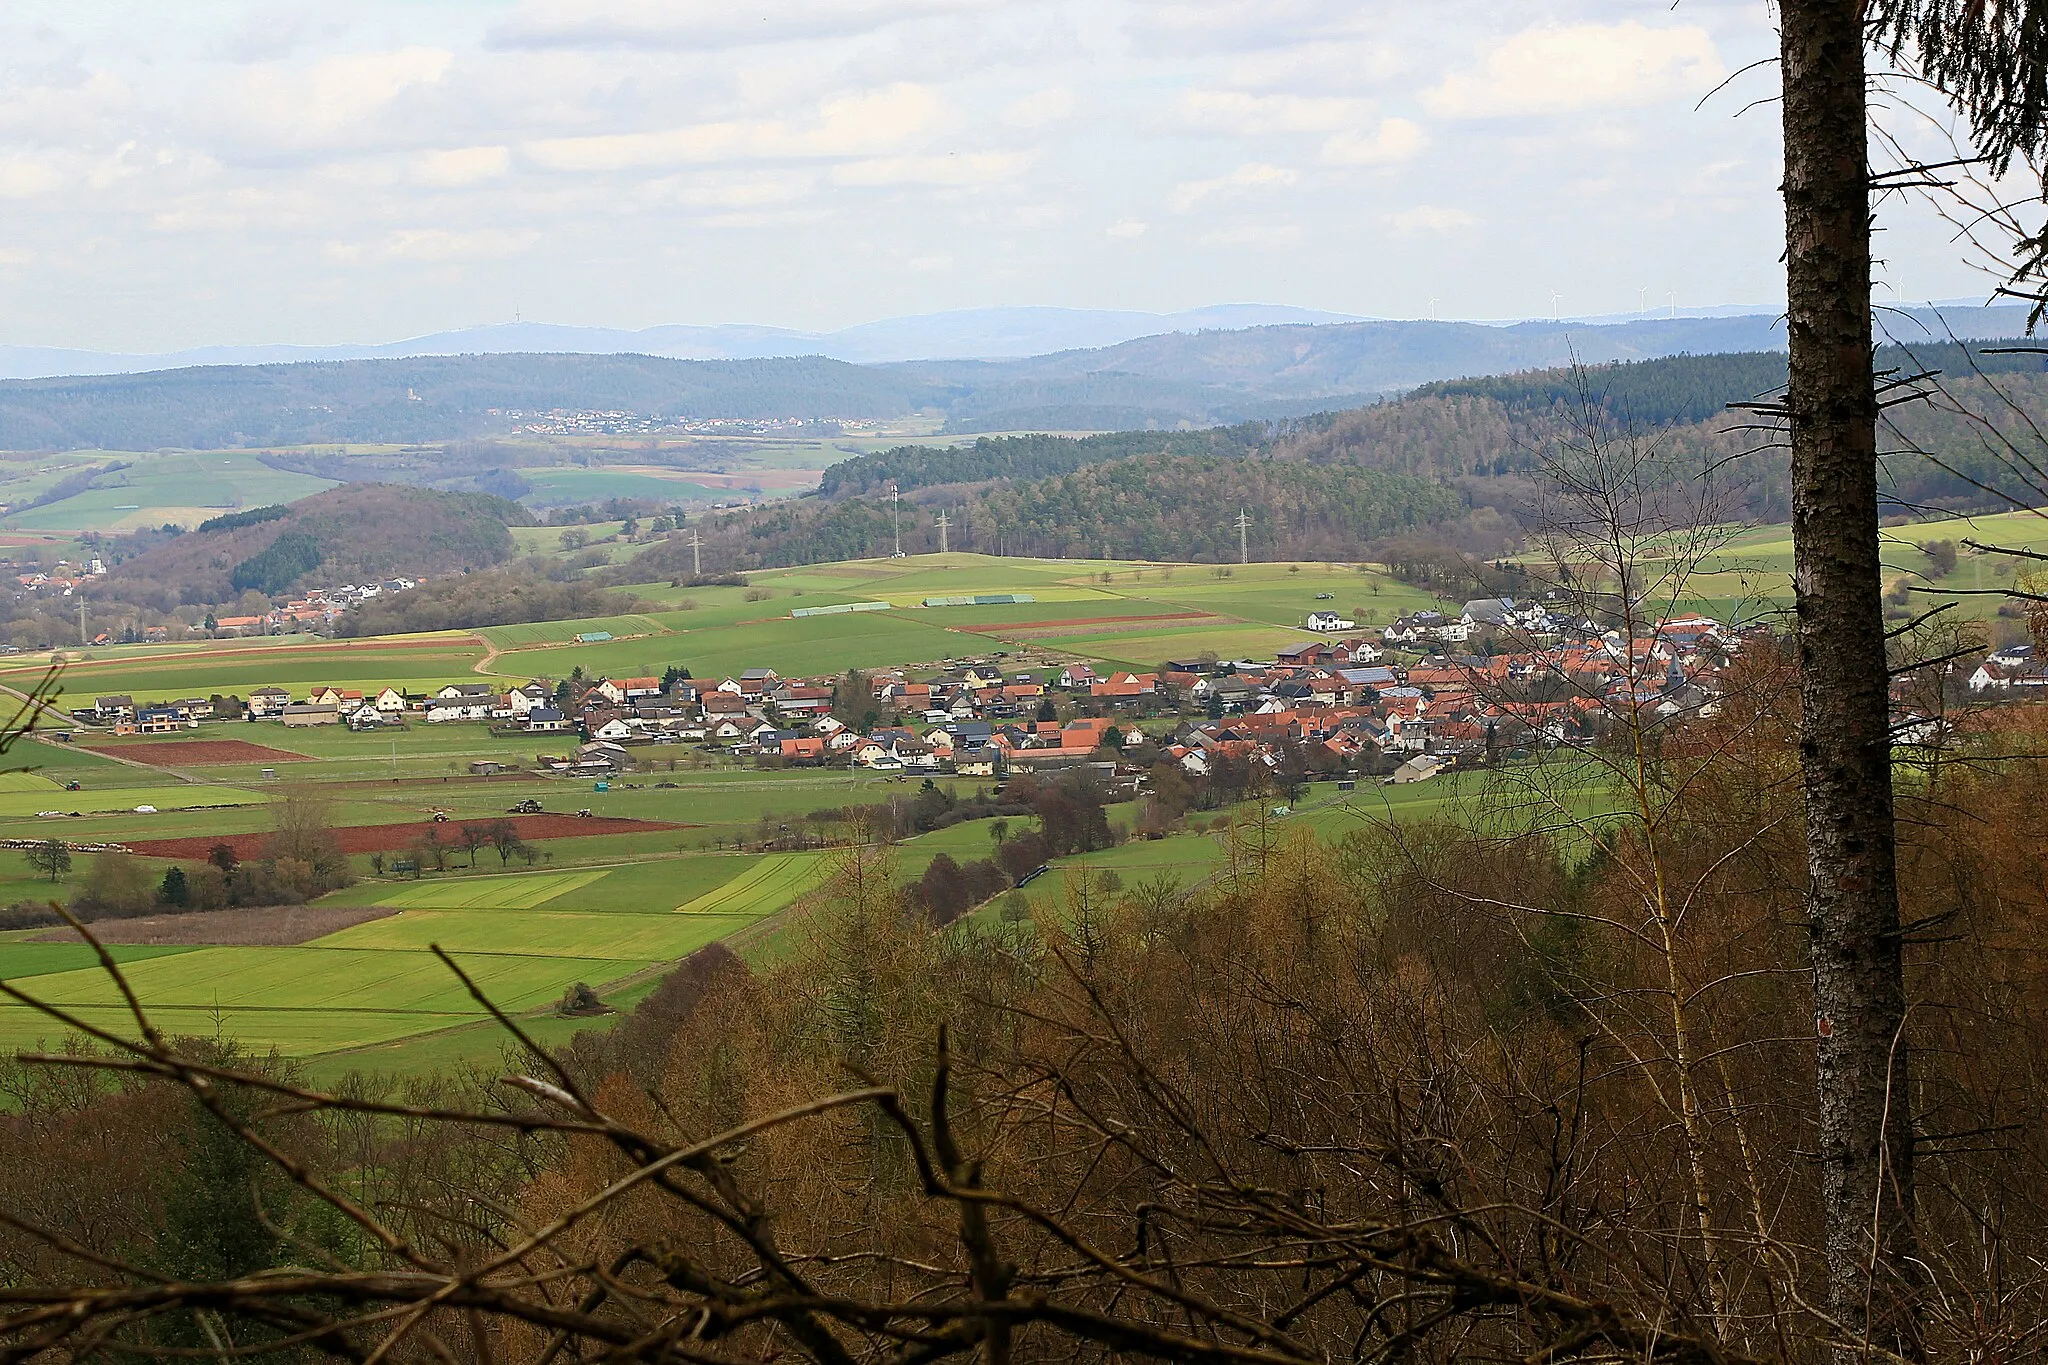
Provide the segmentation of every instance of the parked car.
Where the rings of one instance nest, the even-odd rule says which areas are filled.
[[[158,813],[158,808],[150,804],[144,804],[134,807],[134,813],[149,814]]]

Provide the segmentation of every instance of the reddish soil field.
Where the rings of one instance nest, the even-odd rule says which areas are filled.
[[[203,766],[242,763],[263,764],[314,760],[310,756],[244,741],[207,739],[197,740],[97,744],[78,746],[92,751],[155,766]]]
[[[609,817],[578,817],[573,815],[545,814],[514,816],[483,816],[466,821],[453,818],[439,826],[427,821],[341,828],[334,831],[344,853],[390,852],[405,849],[430,829],[437,830],[444,845],[457,841],[462,823],[487,824],[501,818],[510,821],[524,841],[613,834],[649,833],[697,826]],[[126,846],[143,856],[202,859],[219,843],[227,842],[241,859],[260,857],[269,833],[252,832],[225,836],[201,836],[127,842]]]

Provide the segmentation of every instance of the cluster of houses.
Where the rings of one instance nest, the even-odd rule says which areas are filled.
[[[316,686],[296,695],[283,687],[257,687],[243,703],[193,698],[139,705],[129,696],[103,696],[81,717],[125,733],[162,733],[227,719],[274,720],[287,727],[343,725],[360,731],[407,724],[484,723],[500,734],[574,735],[577,746],[542,767],[572,776],[620,770],[636,745],[684,744],[799,764],[844,762],[881,772],[950,772],[972,776],[1104,762],[1106,749],[1138,750],[1203,776],[1229,758],[1278,766],[1290,751],[1317,746],[1339,766],[1383,770],[1387,759],[1412,776],[1481,753],[1591,738],[1621,706],[1668,716],[1712,707],[1720,671],[1741,641],[1712,620],[1694,615],[1662,622],[1643,640],[1581,630],[1559,639],[1547,616],[1540,619],[1552,642],[1521,652],[1474,655],[1432,652],[1401,666],[1385,658],[1388,635],[1311,639],[1266,661],[1174,660],[1151,672],[1099,671],[1079,661],[1054,670],[1008,671],[1000,662],[970,663],[923,678],[888,669],[866,675],[867,696],[844,696],[842,679],[786,678],[765,667],[718,679],[632,677],[508,687],[487,682],[452,683],[423,693]],[[1535,632],[1537,617],[1512,603],[1468,604],[1488,625]]]
[[[419,580],[403,576],[372,583],[309,590],[305,595],[269,612],[258,615],[208,616],[206,624],[207,633],[217,638],[326,631],[349,609],[382,595],[399,592],[418,586]]]
[[[68,597],[87,586],[91,580],[107,573],[102,559],[93,556],[78,564],[62,559],[49,570],[33,569],[15,574],[19,594],[45,597]]]

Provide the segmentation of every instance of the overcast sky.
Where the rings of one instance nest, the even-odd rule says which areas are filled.
[[[1695,108],[1707,91],[1775,47],[1764,0],[1561,0],[1556,4],[1290,0],[352,0],[346,5],[222,0],[10,0],[0,12],[0,342],[136,350],[216,343],[374,341],[511,318],[612,326],[745,321],[814,329],[948,308],[1029,304],[1169,310],[1222,302],[1278,302],[1382,317],[1503,317],[1575,314],[1780,299],[1776,116],[1768,67]],[[1888,288],[1911,300],[1985,292],[1925,216],[1899,216],[1885,243]]]

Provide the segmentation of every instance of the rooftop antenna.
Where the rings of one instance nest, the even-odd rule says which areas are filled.
[[[1248,565],[1249,561],[1248,550],[1248,531],[1249,519],[1247,510],[1242,505],[1235,522],[1240,538],[1241,563]]]
[[[691,533],[691,546],[693,553],[693,576],[702,577],[701,558],[701,537],[699,532],[693,529]]]
[[[949,524],[949,513],[942,509],[937,515],[937,524],[939,528],[942,554],[949,552],[948,536]]]

